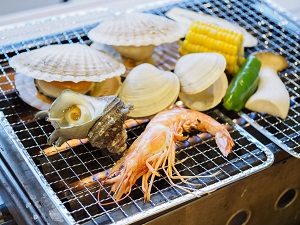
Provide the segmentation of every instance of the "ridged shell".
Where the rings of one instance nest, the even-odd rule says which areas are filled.
[[[20,74],[16,74],[15,78],[15,82],[16,88],[18,91],[20,98],[25,102],[31,106],[40,110],[48,110],[51,105],[51,103],[46,102],[42,100],[42,99],[38,97],[39,95],[34,82],[34,78]],[[121,78],[119,77],[114,77],[105,80],[101,82],[96,82],[93,93],[92,97],[106,96],[111,95],[118,95],[121,85]]]
[[[126,148],[127,133],[123,126],[125,120],[131,106],[130,104],[125,105],[120,99],[115,96],[108,96],[97,98],[95,98],[77,93],[70,90],[65,90],[52,104],[48,111],[40,111],[35,117],[47,117],[55,129],[55,130],[48,139],[48,144],[52,144],[54,142],[58,146],[71,139],[82,139],[87,137],[92,146],[100,148],[106,148],[111,152],[118,153],[123,152]]]
[[[175,67],[174,72],[178,77],[180,81],[181,89],[180,91],[189,94],[195,94],[200,92],[206,89],[216,81],[223,73],[226,67],[226,60],[222,54],[216,53],[193,53],[184,56],[180,58],[177,62]]]
[[[179,95],[180,100],[184,103],[184,105],[192,109],[199,111],[205,111],[210,109],[218,105],[222,100],[225,94],[228,87],[228,82],[227,77],[225,73],[223,73],[213,84],[206,89],[198,93],[194,94],[188,94],[180,92]]]
[[[178,23],[165,17],[144,13],[134,12],[132,13],[125,13],[109,18],[103,22],[93,29],[91,29],[87,36],[93,41],[109,45],[122,46],[141,46],[154,45],[156,46],[165,43],[171,43],[180,39],[185,36],[186,30]]]
[[[174,73],[167,71],[163,71],[150,64],[144,63],[140,65],[135,67],[127,76],[121,88],[119,95],[122,101],[126,103],[130,102],[134,105],[134,109],[129,112],[128,116],[133,117],[145,117],[153,115],[165,109],[170,106],[175,102],[178,97],[180,86],[179,81],[177,77]]]
[[[11,58],[10,65],[15,68],[17,73],[21,73],[37,79],[44,80],[49,82],[54,81],[71,81],[75,82],[84,81],[89,81],[100,82],[108,78],[119,76],[125,72],[125,66],[109,56],[94,49],[86,45],[80,44],[64,44],[62,45],[51,45],[47,46],[27,52],[22,53]]]

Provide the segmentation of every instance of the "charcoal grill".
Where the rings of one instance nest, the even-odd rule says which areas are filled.
[[[246,49],[246,55],[256,51],[268,50],[283,55],[288,60],[290,68],[279,74],[291,95],[291,106],[288,117],[283,120],[264,114],[245,111],[238,114],[226,111],[220,105],[206,113],[227,126],[235,143],[233,152],[226,158],[219,152],[213,138],[205,134],[196,134],[187,141],[177,146],[176,159],[187,159],[176,166],[182,175],[215,175],[207,178],[194,178],[189,181],[198,184],[190,194],[170,184],[165,176],[157,177],[154,182],[150,202],[144,203],[140,182],[137,182],[128,198],[107,206],[97,204],[97,190],[102,189],[103,199],[112,200],[109,191],[109,186],[102,187],[101,182],[97,181],[91,186],[81,184],[81,189],[69,185],[110,167],[118,160],[119,156],[109,154],[104,150],[95,149],[86,142],[62,152],[57,151],[52,156],[45,154],[42,150],[48,147],[47,140],[54,128],[43,119],[35,119],[34,114],[38,111],[22,101],[15,90],[14,71],[9,65],[9,61],[12,56],[47,45],[80,42],[90,46],[91,42],[87,37],[87,32],[99,22],[117,11],[101,9],[58,17],[5,27],[1,29],[0,82],[1,93],[0,100],[0,143],[0,183],[4,200],[19,224],[121,224],[140,223],[150,221],[157,216],[188,205],[197,199],[263,170],[272,165],[277,148],[269,148],[270,141],[295,157],[300,157],[299,140],[299,63],[299,24],[285,13],[274,9],[271,5],[263,1],[211,1],[167,1],[148,4],[129,9],[149,12],[163,16],[173,7],[179,7],[211,14],[239,24],[247,29],[250,33],[258,38],[258,46]],[[156,49],[154,56],[156,67],[167,70],[172,70],[179,55],[176,51],[176,44],[162,46]],[[128,146],[143,132],[147,122],[135,120],[128,130]],[[259,138],[257,131],[265,138]],[[53,25],[62,22],[59,27]],[[175,181],[179,186],[184,184]],[[46,26],[52,28],[46,30]]]

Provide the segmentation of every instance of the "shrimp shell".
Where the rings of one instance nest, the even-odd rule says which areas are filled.
[[[125,198],[130,194],[132,187],[139,178],[142,177],[142,190],[144,194],[144,201],[149,201],[151,190],[155,177],[160,175],[159,170],[162,169],[171,184],[189,192],[188,188],[178,185],[173,182],[174,179],[179,179],[185,184],[196,185],[185,180],[192,176],[182,176],[175,167],[175,158],[176,142],[186,141],[187,137],[182,133],[189,132],[196,129],[202,132],[207,132],[215,136],[216,142],[223,155],[226,156],[231,152],[234,143],[230,135],[225,126],[221,124],[209,116],[197,111],[183,108],[174,108],[159,113],[149,122],[144,131],[132,144],[119,161],[111,168],[94,175],[84,181],[91,180],[86,184],[89,185],[96,179],[104,179],[101,184],[112,184],[111,191],[116,202]],[[82,180],[71,185],[73,187],[77,189]],[[99,203],[105,205],[111,203],[102,203],[99,198],[101,189],[98,196]]]

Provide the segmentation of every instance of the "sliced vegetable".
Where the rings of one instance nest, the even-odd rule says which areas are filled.
[[[290,97],[288,92],[284,84],[279,77],[277,73],[283,70],[288,67],[288,64],[284,57],[278,55],[271,52],[261,52],[254,55],[261,61],[262,67],[259,73],[259,81],[257,90],[249,99],[246,103],[245,107],[250,110],[258,112],[267,113],[271,115],[279,117],[283,119],[287,117],[290,105]]]
[[[226,67],[226,74],[234,74],[238,71],[239,67],[244,61],[243,35],[220,27],[215,25],[203,22],[195,21],[191,25],[187,34],[184,41],[179,49],[180,54],[183,55],[191,53],[202,52],[216,52],[222,54],[226,59],[227,64]]]
[[[259,59],[252,55],[250,55],[242,65],[237,74],[233,78],[230,82],[229,86],[225,95],[223,99],[223,106],[228,110],[240,111],[245,105],[247,101],[250,97],[256,90],[258,85],[259,79],[258,75],[261,67],[261,63]]]

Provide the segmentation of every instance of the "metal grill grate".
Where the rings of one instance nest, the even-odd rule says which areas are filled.
[[[263,51],[270,51],[284,56],[287,60],[290,67],[278,74],[286,86],[290,95],[290,110],[288,116],[285,120],[261,113],[255,113],[245,110],[239,114],[243,118],[264,135],[284,150],[296,157],[300,158],[299,131],[300,114],[299,105],[300,96],[299,91],[300,61],[299,38],[300,32],[298,23],[289,20],[285,17],[266,5],[256,1],[248,1],[241,4],[230,1],[214,1],[204,2],[200,4],[198,1],[189,1],[176,6],[202,12],[220,17],[236,23],[248,30],[253,35],[258,38],[258,45],[252,48],[246,48],[246,55],[256,52]],[[168,11],[168,7],[151,10],[152,12],[161,15]]]
[[[192,137],[177,148],[176,158],[179,160],[187,159],[176,167],[182,175],[209,175],[219,172],[215,176],[207,178],[194,178],[189,181],[199,185],[191,195],[176,187],[172,186],[165,176],[161,176],[154,181],[152,194],[150,202],[144,203],[143,198],[140,181],[137,182],[128,198],[124,200],[108,206],[100,206],[97,202],[97,195],[99,188],[103,188],[102,197],[104,199],[112,200],[109,195],[110,186],[104,187],[97,180],[92,186],[80,188],[71,186],[72,183],[92,175],[109,168],[116,162],[119,157],[115,155],[110,155],[105,151],[93,148],[86,143],[63,152],[59,152],[51,156],[47,156],[41,150],[47,147],[45,143],[48,136],[53,130],[52,126],[47,122],[43,120],[32,121],[17,126],[13,126],[15,134],[17,135],[32,159],[62,203],[70,212],[76,221],[80,224],[87,222],[106,224],[117,222],[123,223],[137,221],[141,219],[146,215],[151,215],[151,211],[164,210],[202,195],[210,192],[230,183],[263,169],[271,164],[273,160],[272,153],[240,127],[234,124],[217,110],[208,113],[222,123],[229,123],[234,127],[231,127],[231,135],[235,142],[234,152],[226,158],[220,153],[214,139],[204,134],[199,134]],[[146,124],[144,123],[128,130],[128,144],[130,145],[143,130]]]
[[[90,187],[86,186],[82,188],[71,187],[70,184],[109,168],[118,160],[119,156],[109,154],[105,151],[93,148],[87,143],[83,143],[77,146],[50,156],[46,155],[42,150],[49,147],[46,143],[48,137],[53,130],[52,126],[44,120],[36,120],[32,117],[37,111],[22,101],[15,90],[14,77],[15,73],[9,66],[8,61],[13,55],[51,44],[60,44],[76,42],[90,44],[90,40],[86,37],[88,30],[94,25],[87,25],[82,27],[7,45],[0,46],[2,54],[0,56],[0,87],[1,92],[0,101],[2,116],[3,126],[9,131],[8,125],[14,130],[10,137],[16,137],[24,146],[17,151],[25,151],[30,160],[37,169],[37,173],[41,173],[61,203],[61,207],[66,208],[72,216],[71,222],[81,224],[90,224],[129,223],[151,219],[153,215],[194,199],[198,196],[211,192],[223,186],[266,168],[273,162],[273,155],[269,150],[242,128],[245,124],[235,124],[228,117],[235,119],[233,115],[225,116],[226,112],[220,107],[207,113],[222,123],[227,123],[235,143],[234,151],[226,158],[221,155],[213,139],[205,134],[198,134],[192,137],[177,148],[176,159],[185,161],[176,166],[182,175],[207,175],[219,172],[218,174],[209,178],[194,178],[189,181],[200,185],[191,194],[171,185],[168,179],[164,176],[155,178],[150,202],[144,203],[140,181],[135,184],[129,197],[119,202],[106,206],[98,205],[97,200],[97,193],[100,187],[103,189],[101,199],[109,198],[110,186],[102,187],[100,182],[96,181]],[[259,39],[259,46],[246,50],[246,54],[256,51],[269,50],[282,54],[287,58],[291,67],[280,75],[287,87],[292,98],[292,104],[288,118],[283,121],[270,116],[251,112],[245,112],[240,115],[257,128],[273,141],[288,145],[290,149],[295,150],[299,148],[299,92],[298,88],[299,82],[299,46],[297,42],[298,36],[294,28],[295,24],[273,14],[273,10],[262,3],[254,1],[237,2],[229,1],[187,1],[171,5],[152,9],[148,12],[162,15],[173,7],[186,8],[215,15],[238,23]],[[156,59],[156,65],[160,68],[168,70],[172,69],[179,55],[169,49],[175,47],[167,45],[157,49],[155,54]],[[142,123],[128,129],[128,146],[141,134],[147,123]]]

